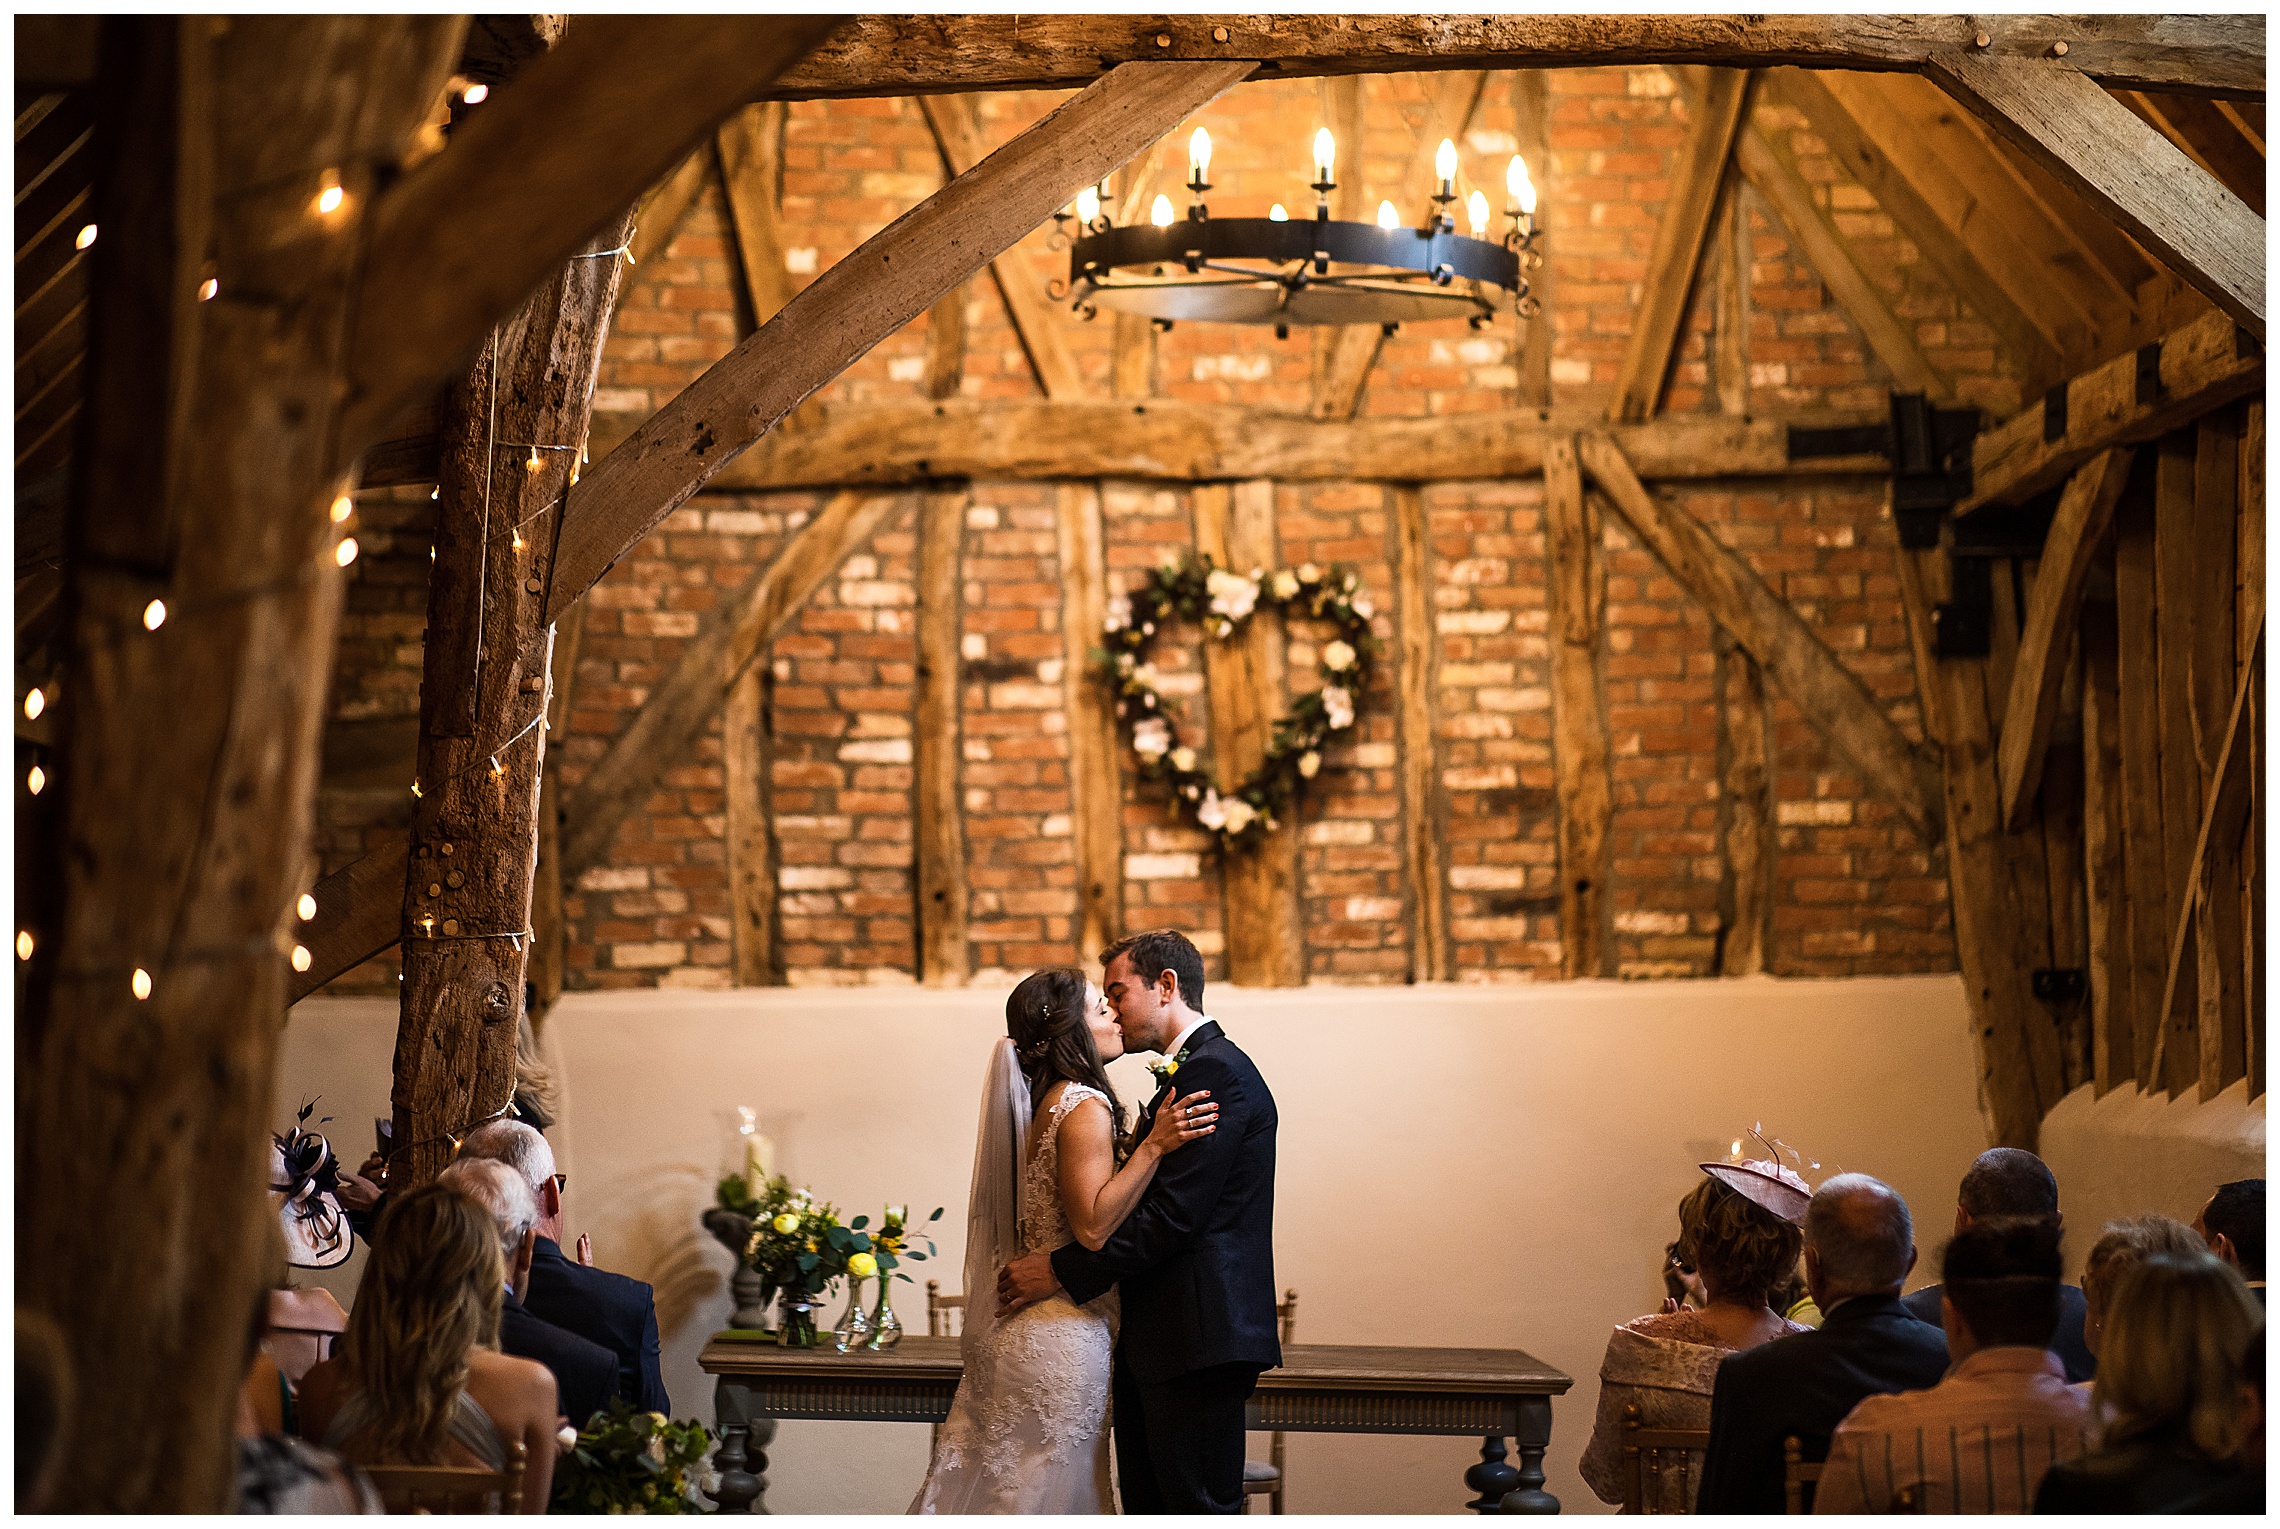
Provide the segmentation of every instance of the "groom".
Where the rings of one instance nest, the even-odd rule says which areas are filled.
[[[1124,1513],[1240,1513],[1243,1507],[1244,1409],[1260,1371],[1281,1364],[1271,1256],[1277,1109],[1253,1062],[1199,1009],[1205,985],[1201,957],[1189,939],[1172,930],[1129,935],[1103,953],[1103,986],[1128,1050],[1156,1052],[1168,1070],[1134,1130],[1139,1141],[1170,1098],[1207,1090],[1219,1110],[1217,1129],[1166,1156],[1133,1213],[1098,1252],[1074,1242],[1049,1255],[1027,1254],[1001,1271],[999,1294],[1008,1311],[1042,1300],[1061,1288],[1080,1305],[1120,1284],[1122,1325],[1113,1371],[1114,1428]]]

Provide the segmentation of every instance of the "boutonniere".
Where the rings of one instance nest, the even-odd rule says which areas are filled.
[[[1148,1069],[1163,1083],[1169,1083],[1189,1056],[1189,1051],[1184,1048],[1167,1060],[1147,1064]]]

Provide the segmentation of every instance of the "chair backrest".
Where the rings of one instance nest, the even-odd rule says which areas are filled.
[[[1623,1513],[1646,1514],[1657,1512],[1662,1498],[1660,1487],[1664,1475],[1676,1475],[1680,1503],[1690,1508],[1698,1484],[1692,1476],[1695,1454],[1708,1450],[1709,1430],[1645,1428],[1641,1408],[1634,1402],[1625,1407],[1624,1418]]]
[[[1298,1299],[1297,1290],[1293,1287],[1286,1289],[1284,1300],[1277,1305],[1276,1310],[1280,1341],[1284,1346],[1295,1342],[1295,1315]]]
[[[507,1444],[507,1464],[498,1472],[476,1468],[399,1465],[363,1466],[388,1513],[520,1513],[527,1450],[520,1440]]]
[[[957,1336],[961,1330],[967,1297],[963,1294],[941,1295],[938,1281],[930,1279],[926,1283],[928,1330],[929,1336]]]
[[[1817,1482],[1825,1467],[1820,1463],[1803,1461],[1800,1437],[1789,1436],[1783,1441],[1785,1514],[1802,1514],[1810,1511],[1810,1504],[1805,1498],[1804,1487]]]
[[[267,1326],[263,1344],[283,1374],[297,1384],[314,1365],[330,1357],[335,1340],[346,1330],[348,1316],[330,1292],[320,1287],[289,1287],[270,1290],[268,1297]]]

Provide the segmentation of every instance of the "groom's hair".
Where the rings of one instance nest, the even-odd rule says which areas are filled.
[[[1174,973],[1180,996],[1188,1007],[1201,1013],[1205,982],[1202,956],[1188,938],[1174,929],[1155,929],[1126,936],[1103,951],[1100,958],[1104,970],[1121,955],[1128,956],[1136,974],[1151,985],[1166,969]]]

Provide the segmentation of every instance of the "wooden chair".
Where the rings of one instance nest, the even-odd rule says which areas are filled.
[[[957,1336],[962,1327],[966,1296],[962,1294],[945,1296],[941,1294],[938,1280],[929,1279],[926,1283],[928,1330],[930,1336]]]
[[[1804,1487],[1817,1482],[1824,1469],[1823,1464],[1803,1461],[1801,1441],[1797,1436],[1790,1436],[1783,1441],[1785,1514],[1804,1514],[1811,1510],[1804,1493]]]
[[[1263,1462],[1246,1459],[1244,1466],[1244,1510],[1248,1512],[1249,1500],[1255,1496],[1268,1497],[1270,1514],[1283,1514],[1286,1446],[1284,1433],[1276,1432],[1270,1436],[1269,1460]],[[1284,1301],[1277,1305],[1276,1312],[1281,1342],[1286,1346],[1294,1342],[1297,1292],[1292,1288],[1286,1290]]]
[[[367,1466],[363,1468],[379,1495],[388,1514],[493,1513],[521,1513],[527,1447],[519,1440],[508,1443],[506,1465],[497,1472],[476,1468],[399,1465]]]
[[[1623,1501],[1622,1512],[1629,1514],[1657,1513],[1662,1475],[1673,1467],[1665,1458],[1673,1460],[1679,1481],[1680,1500],[1690,1512],[1697,1484],[1691,1476],[1694,1454],[1707,1451],[1709,1430],[1645,1428],[1640,1409],[1636,1403],[1627,1405],[1624,1412]]]

